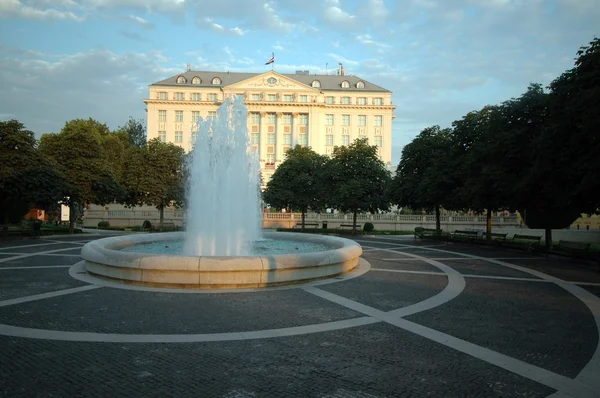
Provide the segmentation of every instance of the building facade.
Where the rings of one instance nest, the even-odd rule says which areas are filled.
[[[244,73],[187,71],[149,86],[149,98],[143,101],[147,104],[147,134],[148,140],[158,137],[165,142],[171,142],[189,151],[194,147],[192,128],[199,118],[215,117],[217,109],[228,96],[243,95],[248,111],[248,131],[252,145],[259,154],[263,179],[266,183],[278,165],[284,161],[287,149],[297,144],[310,147],[317,153],[328,155],[332,153],[334,146],[348,145],[358,138],[367,138],[370,145],[378,145],[380,158],[391,170],[392,129],[393,111],[395,107],[391,102],[391,92],[356,76],[346,76],[342,70],[335,75],[311,75],[306,71],[299,71],[295,74],[280,74],[274,71],[262,73]]]

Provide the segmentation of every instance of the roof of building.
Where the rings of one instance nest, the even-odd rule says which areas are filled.
[[[150,85],[151,86],[172,86],[195,87],[224,87],[258,76],[272,72],[270,71],[259,73],[233,72],[195,71],[187,71]],[[347,75],[285,74],[275,73],[311,87],[313,80],[317,80],[321,83],[320,91],[354,91],[377,92],[388,92],[390,91],[367,81],[357,76]],[[221,79],[221,85],[212,85],[212,81],[216,77]],[[198,76],[201,80],[201,84],[192,84],[192,79]],[[349,81],[349,88],[341,88],[342,81]],[[185,83],[177,83],[177,78],[181,76],[185,77]],[[364,88],[356,88],[358,82],[364,82]]]

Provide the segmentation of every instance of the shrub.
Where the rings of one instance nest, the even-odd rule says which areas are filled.
[[[150,221],[149,220],[145,220],[142,225],[142,229],[144,230],[148,230],[152,229],[152,225]]]
[[[110,225],[108,221],[101,221],[99,222],[98,223],[98,228],[106,228],[110,227]]]
[[[374,230],[374,225],[370,222],[366,222],[364,225],[363,230],[366,232],[370,232]]]

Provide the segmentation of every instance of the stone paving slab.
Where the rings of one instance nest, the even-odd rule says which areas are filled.
[[[19,253],[25,254],[28,253],[35,253],[39,252],[56,250],[61,249],[74,248],[78,247],[81,251],[81,245],[74,244],[68,243],[59,243],[49,242],[45,245],[43,241],[38,241],[34,243],[28,243],[21,246],[23,247],[16,247],[22,245],[17,245],[17,244],[0,248],[0,253],[4,252]],[[36,246],[41,243],[43,245]]]
[[[59,342],[0,337],[0,362],[8,364],[0,369],[0,389],[5,396],[100,397],[116,396],[139,397],[292,397],[313,398],[450,397],[544,397],[553,392],[551,389],[415,335],[386,324],[376,324],[363,327],[311,335],[241,342],[182,344],[92,344]]]
[[[72,278],[68,275],[68,268],[46,268],[42,269],[32,269],[4,270],[0,269],[0,300],[5,300],[66,289],[86,285],[86,284]],[[0,311],[12,307],[0,307]]]
[[[361,303],[383,311],[389,311],[417,303],[435,295],[444,289],[447,284],[447,276],[410,274],[374,271],[370,271],[359,278],[337,284],[323,285],[318,288]]]
[[[80,256],[71,256],[49,255],[35,255],[29,257],[7,261],[0,264],[0,269],[8,267],[38,267],[43,266],[66,265],[73,265],[83,260]]]
[[[582,302],[555,284],[517,281],[468,279],[466,288],[461,295],[449,302],[432,310],[408,316],[407,319],[507,355],[569,377],[575,377],[578,372],[590,359],[598,343],[597,328],[589,310]]]
[[[509,260],[510,263],[526,267],[527,268],[535,270],[569,281],[600,283],[600,270],[588,268],[580,263],[576,263],[568,259],[544,258],[535,260]]]
[[[109,333],[148,334],[190,334],[249,331],[281,328],[322,323],[358,317],[363,315],[297,289],[253,293],[187,294],[134,291],[105,287],[99,289],[0,308],[0,322],[16,326],[57,330]]]
[[[470,274],[475,275],[483,275],[494,276],[509,277],[524,278],[539,279],[539,278],[531,274],[503,266],[494,264],[484,260],[466,259],[459,259],[457,260],[448,260],[442,261],[448,266],[458,271],[464,275]]]
[[[419,260],[411,258],[404,259],[400,261],[392,259],[394,257],[381,257],[384,259],[374,259],[369,257],[369,262],[372,268],[388,269],[395,270],[401,270],[423,272],[441,272],[440,269],[428,263],[423,260]]]

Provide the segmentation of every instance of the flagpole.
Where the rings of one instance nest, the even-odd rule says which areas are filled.
[[[273,62],[271,63],[272,67],[272,71],[274,71],[274,61],[275,63],[274,58],[274,53],[272,53]]]

